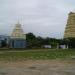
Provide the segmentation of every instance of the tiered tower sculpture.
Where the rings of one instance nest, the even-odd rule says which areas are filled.
[[[64,38],[75,38],[75,13],[71,12],[70,12],[68,16],[68,19],[65,31],[64,36]]]
[[[15,25],[15,29],[14,27],[13,31],[11,35],[11,38],[20,39],[26,39],[26,35],[24,33],[20,23],[19,22]]]

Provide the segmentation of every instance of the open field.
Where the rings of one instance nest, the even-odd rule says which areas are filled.
[[[61,50],[53,49],[36,49],[32,50],[4,50],[2,51],[1,49],[0,54],[0,60],[9,60],[13,61],[18,60],[27,60],[32,59],[30,60],[35,59],[37,60],[38,59],[60,59],[58,58],[64,59],[69,58],[67,59],[73,58],[74,60],[75,56],[75,50],[73,49],[65,50],[59,49]]]
[[[75,75],[75,60],[59,60],[53,59],[55,60],[32,60],[20,61],[10,62],[12,61],[8,62],[2,61],[0,63],[0,75]]]
[[[48,49],[38,49],[34,50],[4,50],[2,51],[1,49],[0,54],[0,75],[75,75],[75,50],[64,50]]]

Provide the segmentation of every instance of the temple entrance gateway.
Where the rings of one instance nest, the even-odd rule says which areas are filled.
[[[64,37],[66,40],[69,47],[70,48],[75,48],[75,13],[71,12],[70,12],[68,16],[68,19],[65,31],[64,36]]]

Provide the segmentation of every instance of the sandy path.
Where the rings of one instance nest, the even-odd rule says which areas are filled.
[[[21,61],[11,62],[0,61],[0,75],[75,75],[75,60],[63,60],[65,61],[61,60],[29,60],[25,61]]]

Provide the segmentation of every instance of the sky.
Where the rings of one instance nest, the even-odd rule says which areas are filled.
[[[31,32],[35,34],[37,36],[47,37],[56,38],[63,38],[66,25],[68,16],[68,13],[72,11],[73,12],[75,12],[75,0],[0,0],[0,35],[11,35],[13,29],[15,25],[18,21],[19,19],[19,21],[22,25],[23,31],[24,29],[25,34]]]

